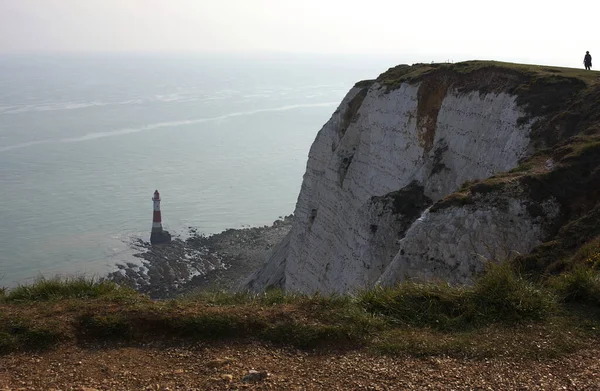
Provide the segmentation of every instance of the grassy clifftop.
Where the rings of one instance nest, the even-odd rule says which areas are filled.
[[[421,63],[410,66],[404,64],[396,66],[381,74],[376,80],[385,85],[396,86],[404,82],[414,83],[434,74],[444,72],[448,74],[453,73],[461,75],[465,75],[493,71],[511,74],[516,78],[523,80],[526,78],[543,80],[549,84],[562,78],[571,78],[579,80],[587,84],[595,83],[598,79],[598,74],[595,72],[587,71],[583,69],[559,67],[542,65],[511,63],[507,62],[474,60],[456,63],[435,63],[429,64]]]
[[[63,344],[95,345],[118,342],[139,343],[150,340],[177,343],[188,341],[258,341],[269,344],[321,351],[357,349],[386,354],[426,356],[443,354],[461,357],[481,357],[548,358],[571,352],[598,340],[600,327],[600,274],[592,268],[582,268],[541,283],[534,283],[520,277],[507,266],[492,267],[473,287],[452,287],[442,283],[423,284],[407,283],[391,289],[375,289],[352,296],[334,297],[295,295],[273,291],[260,295],[213,293],[167,301],[154,301],[133,291],[110,283],[81,280],[45,281],[4,292],[0,300],[0,352],[44,349]]]

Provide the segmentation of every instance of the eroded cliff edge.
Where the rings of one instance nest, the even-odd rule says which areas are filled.
[[[592,221],[600,188],[597,104],[599,95],[595,73],[565,69],[486,62],[466,62],[457,64],[403,65],[390,69],[375,80],[361,82],[351,89],[331,118],[319,132],[310,150],[306,171],[294,214],[295,221],[289,234],[274,250],[265,264],[246,281],[244,289],[259,291],[273,287],[300,292],[343,293],[380,284],[389,285],[407,279],[441,279],[456,283],[468,283],[483,269],[486,262],[513,259],[528,269],[543,269],[561,262],[556,254],[578,246],[600,233]],[[582,219],[585,229],[569,235],[564,232]]]

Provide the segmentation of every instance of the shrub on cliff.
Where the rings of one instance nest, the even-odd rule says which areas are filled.
[[[578,265],[570,272],[551,278],[548,283],[552,290],[555,291],[563,302],[576,302],[600,305],[600,273],[593,269],[583,265]]]
[[[452,328],[465,323],[464,317],[468,311],[468,299],[467,290],[459,287],[454,287],[444,283],[422,283],[406,282],[391,288],[384,288],[378,287],[360,294],[359,301],[366,310],[371,313],[385,316],[392,323],[397,323],[401,325],[422,326],[428,326],[445,329]]]
[[[527,280],[518,274],[507,264],[489,264],[488,269],[484,275],[477,281],[469,292],[469,300],[473,319],[478,322],[486,323],[505,322],[513,323],[525,320],[539,320],[544,318],[556,308],[556,303],[552,294],[541,287]]]
[[[391,322],[420,327],[431,327],[439,329],[455,329],[499,323],[515,323],[523,321],[544,319],[556,306],[553,296],[517,274],[507,265],[498,265],[490,264],[488,270],[473,286],[467,287],[450,285],[446,283],[424,283],[406,282],[391,288],[377,288],[360,294],[359,301],[367,311],[387,317]]]

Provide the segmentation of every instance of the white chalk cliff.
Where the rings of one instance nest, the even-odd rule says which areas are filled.
[[[533,121],[518,104],[517,96],[496,88],[483,91],[461,88],[455,81],[439,78],[403,82],[391,88],[380,81],[359,84],[350,90],[330,119],[319,132],[310,150],[306,171],[294,214],[295,222],[288,236],[272,253],[263,267],[246,280],[245,288],[254,291],[276,287],[299,292],[343,293],[380,284],[392,284],[407,279],[442,279],[457,283],[468,283],[489,259],[499,260],[513,253],[526,253],[544,240],[546,228],[560,212],[558,204],[550,198],[535,204],[518,185],[488,194],[484,193],[467,203],[438,201],[458,191],[466,181],[480,180],[515,168],[521,159],[532,153],[530,134]]]

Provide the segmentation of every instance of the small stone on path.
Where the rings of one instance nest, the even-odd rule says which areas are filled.
[[[222,367],[226,365],[231,363],[233,361],[231,358],[225,357],[226,358],[212,360],[206,363],[206,366],[210,368],[217,368]]]
[[[261,371],[251,370],[243,377],[242,382],[256,382],[261,381],[267,378],[269,374],[265,371]]]

